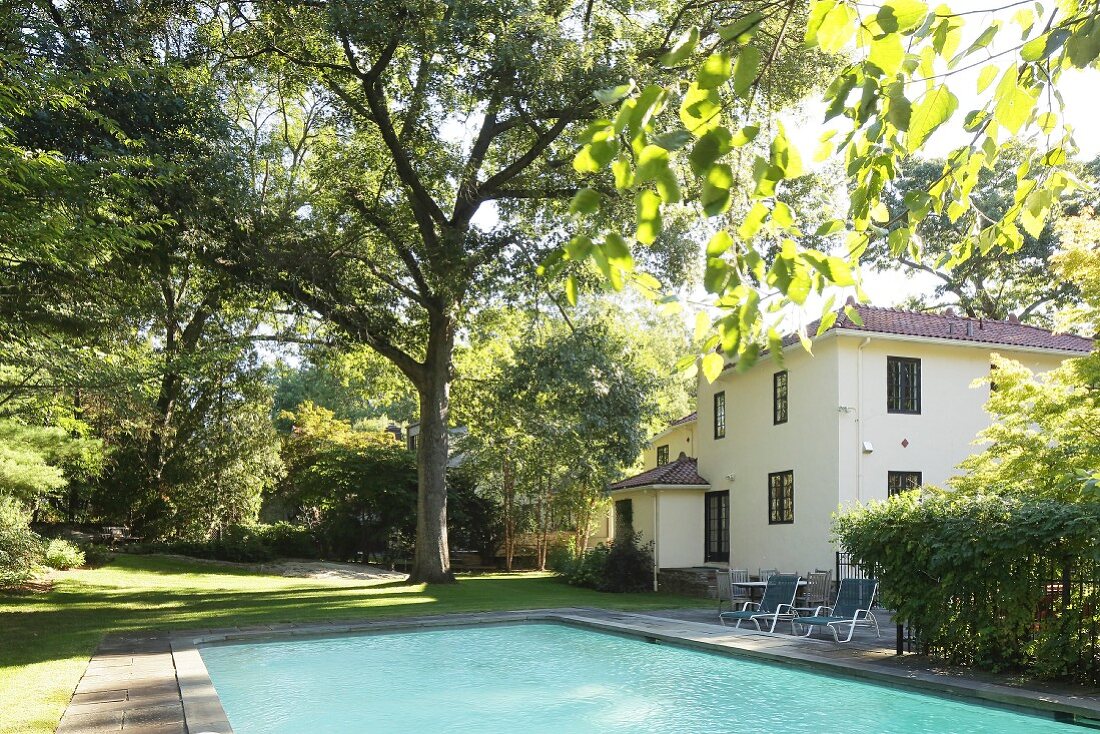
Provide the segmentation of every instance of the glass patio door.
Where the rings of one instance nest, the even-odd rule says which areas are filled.
[[[725,491],[705,493],[705,515],[704,519],[705,537],[705,562],[729,562],[729,493]]]

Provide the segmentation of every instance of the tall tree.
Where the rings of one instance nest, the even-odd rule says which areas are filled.
[[[263,284],[319,314],[394,363],[417,389],[420,411],[418,527],[413,581],[452,581],[447,550],[445,478],[453,349],[466,316],[517,279],[533,277],[534,265],[560,244],[565,203],[579,191],[568,161],[599,103],[593,93],[631,78],[644,79],[658,71],[655,60],[668,50],[667,20],[675,14],[710,15],[712,10],[652,1],[624,9],[587,2],[470,0],[386,5],[342,0],[326,4],[241,3],[219,18],[216,28],[229,68],[258,67],[272,87],[304,98],[314,128],[287,139],[292,152],[309,140],[308,174],[293,180],[294,194],[283,199],[282,229],[259,229],[247,247],[225,252],[219,262],[238,277]],[[611,266],[621,272],[620,252],[610,251]]]
[[[964,259],[953,256],[970,231],[1002,217],[1014,204],[1017,170],[1031,152],[1012,145],[1001,152],[992,167],[983,169],[971,194],[972,209],[955,219],[945,213],[930,213],[913,231],[915,247],[906,252],[894,253],[884,239],[875,241],[864,256],[864,263],[879,270],[900,270],[930,274],[938,281],[934,291],[921,297],[913,304],[920,308],[956,307],[969,316],[1005,320],[1012,313],[1023,321],[1052,325],[1055,312],[1073,303],[1080,296],[1077,287],[1068,280],[1051,278],[1051,257],[1062,248],[1062,220],[1083,215],[1081,210],[1087,206],[1081,193],[1056,205],[1036,237],[1025,232],[1022,245],[1016,251],[999,248],[974,252]],[[907,160],[903,171],[888,189],[887,204],[892,216],[905,212],[904,196],[907,192],[929,190],[944,170],[944,160]],[[1085,185],[1095,185],[1085,166],[1076,172]]]

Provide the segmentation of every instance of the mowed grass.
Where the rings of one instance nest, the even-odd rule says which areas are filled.
[[[598,607],[623,610],[643,610],[702,605],[707,601],[664,594],[609,594],[572,587],[545,573],[462,575],[458,584],[439,586],[410,585],[401,583],[287,578],[157,556],[120,556],[104,567],[59,574],[52,592],[21,595],[0,595],[0,733],[53,732],[94,649],[106,633],[147,629],[220,627],[268,622],[290,622],[573,606]]]

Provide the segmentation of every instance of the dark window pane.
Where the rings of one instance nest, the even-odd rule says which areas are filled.
[[[784,370],[780,372],[775,373],[773,377],[773,424],[779,424],[786,423],[788,419],[788,372]]]
[[[794,512],[793,508],[794,500],[794,488],[793,471],[782,472],[769,474],[768,480],[769,504],[769,524],[776,524],[792,523],[794,519]]]
[[[669,463],[669,445],[662,445],[657,447],[656,454],[656,462],[658,466],[664,465]]]
[[[923,485],[922,472],[904,471],[888,471],[888,496],[893,496],[903,492],[918,489]]]
[[[705,547],[705,562],[729,561],[729,492],[721,492],[710,492],[705,495],[705,526],[706,530]]]
[[[895,357],[887,357],[887,412],[895,413],[919,414],[921,410],[921,363],[919,359]]]
[[[724,392],[719,392],[714,395],[714,437],[717,439],[725,437],[726,433],[726,409],[725,396]]]

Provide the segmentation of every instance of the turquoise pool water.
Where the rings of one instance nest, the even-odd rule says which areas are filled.
[[[1081,734],[1086,729],[1046,719],[783,667],[555,624],[529,624],[211,646],[200,651],[236,734],[300,734],[345,733],[454,734],[459,732],[693,734],[776,732],[780,734],[873,734],[976,733]]]

